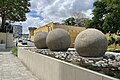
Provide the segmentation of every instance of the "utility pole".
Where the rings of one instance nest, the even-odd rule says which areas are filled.
[[[5,25],[6,31],[6,50],[7,48],[7,25]]]

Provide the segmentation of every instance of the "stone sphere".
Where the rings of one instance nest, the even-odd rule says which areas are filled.
[[[46,32],[40,32],[36,34],[34,38],[34,42],[35,46],[39,49],[43,49],[47,48],[46,42],[46,38],[48,33]]]
[[[67,31],[63,29],[58,28],[56,29],[55,29],[49,32],[46,40],[46,43],[48,47],[51,51],[66,51],[69,47],[71,43],[71,39],[70,36]]]
[[[105,35],[100,31],[96,29],[94,29],[90,28],[92,29],[87,29],[78,34],[77,38],[76,36],[75,45],[74,46],[79,55],[83,57],[102,57],[105,53],[107,49],[107,40]]]

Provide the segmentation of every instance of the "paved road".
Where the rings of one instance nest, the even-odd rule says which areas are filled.
[[[28,46],[35,47],[34,43],[29,41],[27,41],[28,45]]]
[[[18,44],[19,47],[27,47],[25,46],[30,47],[35,47],[34,43],[29,41],[25,41],[27,42],[27,45],[22,45],[22,43],[20,41]]]
[[[34,76],[21,62],[18,58],[11,54],[11,52],[0,52],[0,80],[40,80]]]

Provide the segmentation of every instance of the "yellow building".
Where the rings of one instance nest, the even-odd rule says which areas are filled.
[[[30,40],[33,41],[34,41],[34,37],[37,33],[42,32],[47,32],[52,31],[52,30],[57,28],[61,28],[69,32],[71,39],[71,43],[70,47],[74,47],[74,42],[77,36],[81,31],[85,30],[85,27],[80,27],[72,26],[62,25],[54,23],[50,23],[48,24],[43,26],[38,28],[39,29],[33,28],[35,27],[31,27],[29,28],[30,34]],[[109,48],[114,48],[114,43],[113,45],[109,46]],[[106,34],[107,39],[109,39],[109,34]],[[118,46],[117,44],[116,48],[120,48],[119,44]]]
[[[71,39],[71,43],[70,47],[74,47],[74,42],[76,37],[81,31],[85,30],[85,27],[80,27],[72,26],[62,25],[54,23],[50,23],[48,24],[43,26],[38,28],[39,29],[34,30],[34,37],[37,33],[42,32],[47,32],[52,31],[52,30],[57,28],[61,28],[69,32]],[[32,42],[34,39],[34,38],[32,35],[31,38]]]
[[[32,41],[34,40],[34,30],[38,29],[35,27],[29,27],[29,35],[28,39]]]

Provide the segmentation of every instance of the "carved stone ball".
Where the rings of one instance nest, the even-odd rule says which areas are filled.
[[[63,29],[58,28],[56,29],[55,29],[49,32],[46,40],[46,43],[48,47],[51,51],[66,51],[69,47],[71,43],[71,39],[70,36],[67,31]]]
[[[46,32],[40,32],[36,34],[34,38],[34,42],[35,46],[39,49],[43,49],[47,48],[46,42],[46,38],[48,33]]]
[[[105,53],[107,49],[107,40],[105,35],[100,31],[96,29],[94,29],[90,28],[92,29],[87,29],[78,34],[78,36],[76,38],[75,42],[75,46],[74,46],[79,55],[83,57],[102,57]]]

